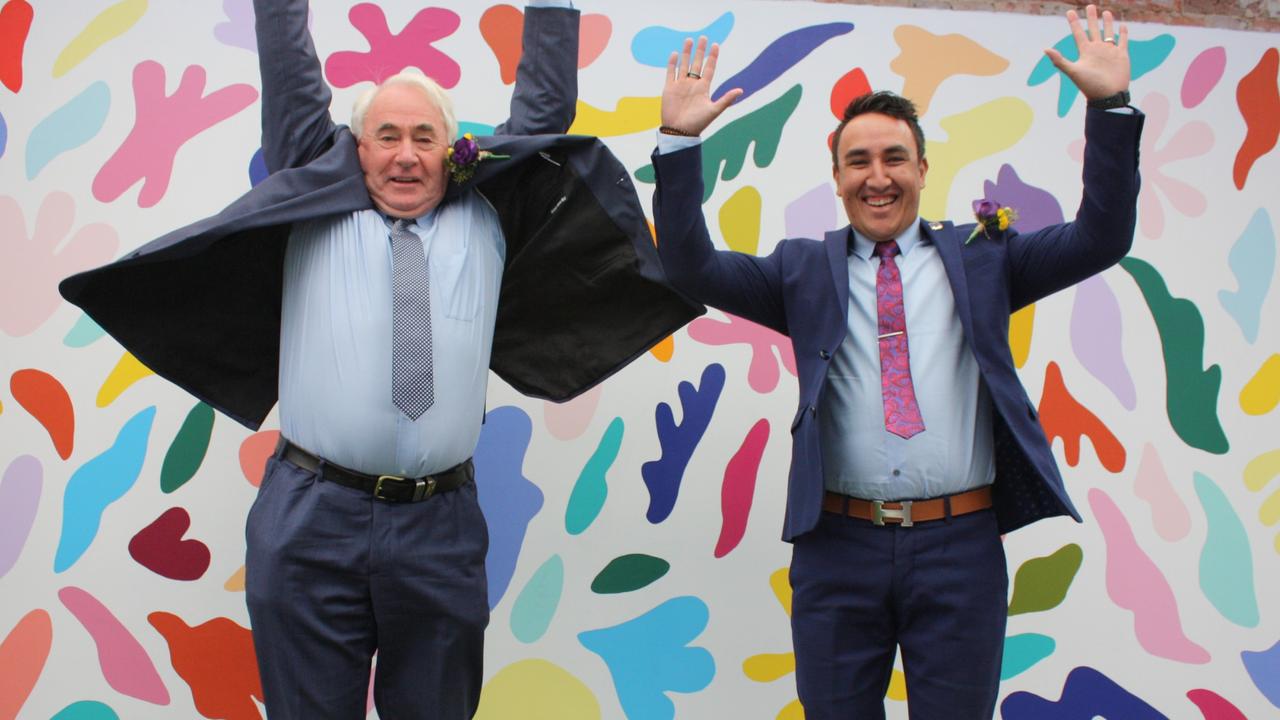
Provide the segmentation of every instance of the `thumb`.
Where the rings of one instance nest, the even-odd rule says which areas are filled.
[[[726,109],[740,98],[744,94],[744,90],[740,88],[734,88],[725,93],[721,98],[714,103],[714,108],[717,115],[723,113]]]

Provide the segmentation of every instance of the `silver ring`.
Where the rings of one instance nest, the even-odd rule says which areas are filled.
[[[687,77],[699,79],[703,76],[701,74],[693,71],[689,71],[686,73]]]
[[[1103,43],[1104,42],[1111,43],[1115,43],[1116,41],[1115,37],[1109,36],[1107,37],[1102,38]]]

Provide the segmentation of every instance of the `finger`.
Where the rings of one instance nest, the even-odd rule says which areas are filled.
[[[725,111],[731,105],[735,102],[744,94],[744,90],[740,88],[735,88],[725,93],[722,97],[713,104],[717,116]]]
[[[1083,47],[1086,41],[1086,39],[1083,28],[1081,24],[1079,14],[1072,10],[1066,13],[1072,35],[1076,44],[1077,48]]]
[[[679,54],[674,50],[670,55],[667,65],[666,83],[670,84],[674,82],[677,76],[677,69]]]
[[[680,61],[677,69],[678,75],[682,76],[688,71],[690,54],[693,43],[692,38],[685,38],[680,55]]]
[[[1119,24],[1118,37],[1118,47],[1127,54],[1128,52],[1128,32],[1127,25],[1123,22]]]
[[[707,43],[706,36],[700,36],[697,45],[695,57],[690,67],[690,71],[698,74],[702,74],[702,70]]]
[[[1087,25],[1087,37],[1093,41],[1100,41],[1101,37],[1099,34],[1097,10],[1096,5],[1090,4],[1086,7]]]
[[[1102,17],[1103,22],[1102,31],[1103,33],[1102,38],[1111,40],[1115,39],[1113,14],[1109,10],[1103,12]]]
[[[1066,73],[1069,62],[1057,49],[1049,48],[1044,50],[1045,55],[1049,58],[1051,62],[1057,69]]]
[[[703,66],[702,74],[704,79],[710,84],[713,80],[718,59],[719,47],[717,43],[712,43],[705,62]]]

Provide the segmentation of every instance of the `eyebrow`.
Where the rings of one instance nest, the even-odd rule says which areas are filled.
[[[847,162],[852,159],[870,156],[870,151],[864,148],[852,148],[844,154],[844,158]],[[884,149],[883,154],[887,155],[898,153],[910,154],[909,148],[901,144],[896,144],[888,147]]]
[[[430,123],[420,123],[412,128],[411,132],[421,132],[434,133],[436,128]],[[380,133],[389,130],[399,131],[401,127],[393,123],[388,122],[381,125],[376,130]]]

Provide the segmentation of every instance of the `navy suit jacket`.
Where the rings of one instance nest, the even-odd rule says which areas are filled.
[[[1067,494],[1033,404],[1018,379],[1007,338],[1010,313],[1117,263],[1131,247],[1138,189],[1138,150],[1143,116],[1087,110],[1084,193],[1075,221],[1023,234],[1010,230],[964,244],[974,225],[922,222],[921,231],[937,248],[953,292],[959,320],[994,402],[996,469],[993,501],[1002,533],[1045,517],[1065,514],[1081,520]],[[846,336],[849,297],[847,259],[851,228],[828,232],[824,240],[790,239],[781,241],[767,258],[713,249],[701,210],[703,192],[700,147],[653,156],[657,182],[654,209],[661,258],[670,281],[690,297],[788,335],[792,341],[798,368],[799,404],[791,426],[793,445],[783,537],[789,541],[813,528],[820,516],[824,485],[817,407],[822,401],[830,359]]]
[[[329,118],[331,96],[307,26],[307,0],[255,0],[262,87],[263,155],[271,175],[218,214],[158,238],[110,265],[66,278],[59,287],[64,298],[80,306],[145,365],[243,424],[256,429],[277,401],[283,254],[293,222],[372,208],[351,131]],[[521,393],[564,401],[595,385],[704,310],[667,287],[645,217],[627,170],[596,138],[561,135],[573,120],[576,98],[578,12],[553,8],[526,8],[522,55],[508,121],[493,136],[476,139],[482,148],[511,158],[485,161],[465,186],[450,184],[445,201],[461,192],[481,192],[498,212],[508,247],[501,292],[490,367]]]

